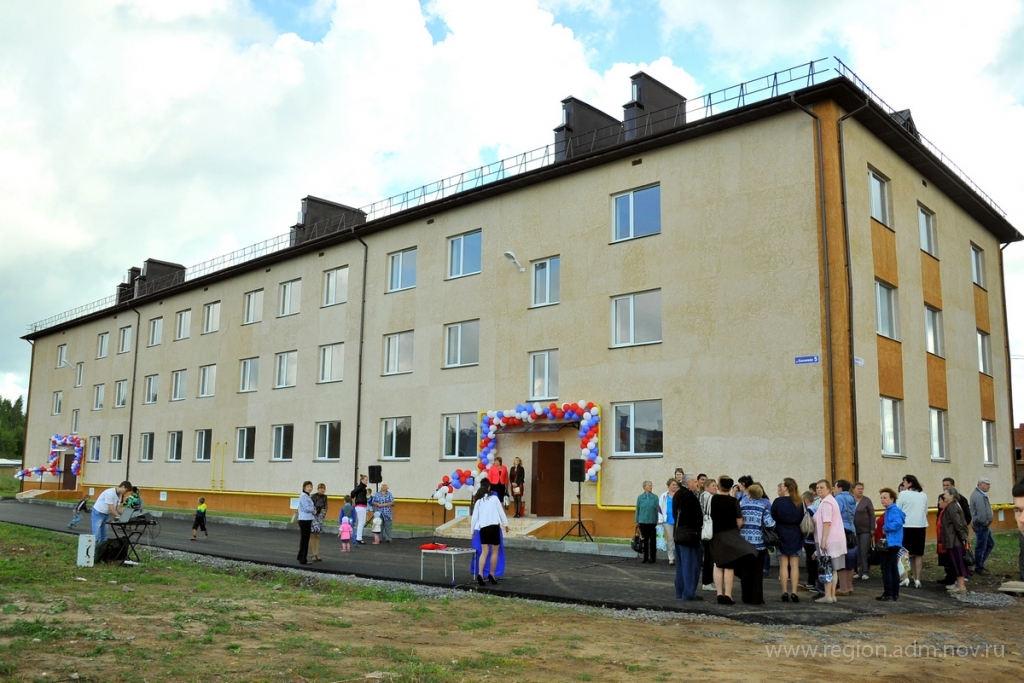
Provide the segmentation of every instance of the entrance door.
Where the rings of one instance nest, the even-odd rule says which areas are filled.
[[[562,517],[564,512],[564,442],[542,442],[533,442],[531,486],[531,510],[539,517]]]
[[[64,490],[75,490],[77,487],[77,477],[72,472],[72,466],[74,459],[74,453],[64,453],[64,464],[62,476],[62,484],[61,488]]]

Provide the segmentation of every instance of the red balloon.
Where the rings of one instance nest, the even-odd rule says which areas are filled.
[[[530,418],[534,420],[537,419],[538,415],[536,412],[531,412],[530,414]]]
[[[576,413],[578,413],[582,412],[579,407],[578,403],[573,403],[571,406],[572,411]]]
[[[549,407],[550,410],[552,411],[556,411],[557,409],[557,405],[556,403],[552,402]]]
[[[454,487],[450,485],[447,488],[449,493],[453,493],[454,491]]]
[[[450,477],[448,475],[444,475],[442,478],[442,482],[447,485],[450,481]]]
[[[586,409],[589,411],[593,408],[595,404],[592,402],[588,402],[586,405]]]

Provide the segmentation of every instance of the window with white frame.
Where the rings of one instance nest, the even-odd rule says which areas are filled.
[[[127,380],[119,380],[115,382],[115,399],[114,408],[122,408],[126,406],[127,402]]]
[[[973,283],[983,288],[986,286],[986,274],[984,260],[984,251],[980,248],[973,244],[971,245],[972,279]]]
[[[259,357],[241,359],[240,364],[240,373],[239,392],[245,392],[256,391],[258,386],[259,370]]]
[[[347,302],[348,272],[348,266],[324,271],[322,306],[326,307]]]
[[[72,409],[72,418],[71,433],[76,435],[79,431],[79,421],[80,413],[79,409]]]
[[[398,291],[415,287],[416,281],[417,248],[413,247],[399,252],[389,254],[389,291]]]
[[[170,431],[168,434],[168,453],[167,460],[171,462],[180,462],[182,458],[182,437],[183,433],[180,431]]]
[[[877,280],[875,284],[876,304],[876,330],[878,334],[895,340],[899,340],[898,316],[896,288]]]
[[[937,356],[944,356],[944,343],[942,319],[942,311],[925,305],[925,319],[926,351]]]
[[[930,456],[932,460],[939,461],[944,461],[948,460],[948,440],[947,411],[936,408],[929,408],[930,430]]]
[[[880,405],[881,447],[882,455],[889,456],[902,456],[902,401],[898,399],[880,396]]]
[[[78,362],[76,365],[76,376],[75,387],[81,387],[83,383],[84,379],[84,362]]]
[[[109,332],[105,332],[98,335],[97,350],[97,359],[104,358],[108,355],[109,339]]]
[[[158,375],[150,375],[145,377],[144,384],[145,389],[144,398],[144,404],[152,404],[157,402],[158,396]]]
[[[384,375],[413,372],[413,331],[398,333],[385,336],[384,363]]]
[[[558,398],[558,365],[559,353],[557,349],[535,352],[530,354],[531,381],[530,386],[530,400]]]
[[[628,346],[659,342],[662,340],[661,289],[615,297],[612,300],[613,336],[612,346]]]
[[[980,330],[977,331],[978,345],[979,372],[992,376],[992,367],[991,344],[990,335]]]
[[[276,354],[275,359],[275,388],[292,387],[296,385],[297,367],[297,351],[290,351]]]
[[[162,344],[162,328],[163,318],[159,317],[150,320],[149,331],[149,346],[154,346]]]
[[[214,396],[215,392],[216,374],[216,370],[217,366],[214,364],[199,367],[199,397],[209,397]]]
[[[183,370],[172,371],[172,385],[171,400],[174,401],[184,400],[186,391],[187,371],[183,369]]]
[[[411,416],[388,418],[382,420],[382,459],[409,459],[411,454]]]
[[[481,269],[482,230],[472,232],[450,238],[449,241],[448,278],[455,278],[480,273]]]
[[[89,447],[88,462],[99,462],[101,455],[101,436],[92,436],[88,438]]]
[[[336,343],[319,347],[319,363],[318,382],[322,383],[342,381],[344,372],[344,343]]]
[[[175,326],[175,340],[180,340],[190,338],[191,316],[191,309],[186,309],[176,313]]]
[[[196,430],[195,461],[205,462],[211,460],[212,438],[212,429],[202,429]]]
[[[236,459],[242,461],[250,461],[254,460],[254,456],[256,429],[253,425],[246,427],[238,427],[237,432]]]
[[[613,241],[621,241],[661,233],[660,185],[656,185],[613,196],[614,224]]]
[[[245,293],[244,298],[243,325],[251,324],[261,322],[263,309],[263,290],[261,289]]]
[[[286,425],[277,425],[273,426],[273,438],[272,459],[276,461],[288,461],[292,460],[293,439],[294,426],[290,424]]]
[[[118,354],[125,353],[131,351],[132,330],[131,326],[119,328],[119,335]]]
[[[873,170],[869,170],[868,175],[870,198],[870,207],[871,217],[884,225],[889,226],[889,221],[888,180]]]
[[[103,409],[104,405],[105,384],[99,384],[94,386],[94,395],[93,410],[97,411]]]
[[[532,303],[534,307],[556,304],[560,302],[560,256],[555,256],[532,262],[533,276],[533,292]]]
[[[340,433],[341,421],[330,421],[328,422],[322,422],[317,424],[317,460],[336,460],[340,459]]]
[[[279,289],[279,317],[282,317],[296,314],[300,312],[301,289],[301,279],[296,279],[288,282],[281,283]]]
[[[472,459],[477,457],[476,445],[477,441],[478,414],[473,413],[443,415],[444,442],[443,459]]]
[[[995,422],[983,419],[982,424],[983,452],[983,463],[986,465],[995,465],[996,463]]]
[[[154,444],[154,433],[141,433],[140,456],[140,462],[153,462]]]
[[[57,354],[56,367],[60,368],[66,364],[67,364],[67,344],[62,344],[57,347]]]
[[[113,434],[111,437],[111,446],[110,461],[116,463],[122,461],[123,439],[123,434]]]
[[[56,416],[61,414],[62,410],[62,391],[54,391],[53,394],[52,412],[51,414]]]
[[[446,367],[453,367],[478,364],[479,360],[479,320],[472,320],[446,326]]]
[[[203,334],[213,333],[219,331],[220,311],[221,301],[216,301],[204,305],[203,316]]]
[[[613,404],[615,437],[613,455],[618,456],[630,456],[659,457],[663,455],[663,421],[661,400],[650,400]]]
[[[921,245],[921,249],[927,253],[937,258],[938,257],[937,244],[937,238],[935,222],[935,214],[919,205],[918,210],[919,228]]]

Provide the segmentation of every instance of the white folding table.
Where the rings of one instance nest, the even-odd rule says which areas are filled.
[[[420,580],[422,581],[424,577],[424,557],[429,554],[442,556],[444,563],[445,575],[447,578],[448,572],[448,559],[450,556],[451,570],[451,584],[455,585],[455,562],[457,556],[468,555],[472,555],[477,552],[471,548],[446,548],[444,549],[421,549],[421,569]]]

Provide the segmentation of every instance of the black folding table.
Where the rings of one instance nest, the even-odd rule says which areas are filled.
[[[115,538],[121,540],[127,547],[127,554],[126,561],[131,560],[137,563],[141,562],[136,547],[148,526],[157,524],[155,520],[151,520],[146,517],[140,517],[123,522],[119,521],[113,521],[108,523],[112,530]]]

